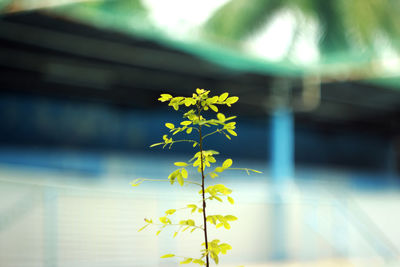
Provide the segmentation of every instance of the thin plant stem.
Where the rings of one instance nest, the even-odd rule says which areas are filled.
[[[199,144],[201,160],[200,169],[201,167],[202,185],[201,183],[202,189],[202,199],[204,228],[204,235],[206,254],[206,267],[209,267],[208,243],[207,228],[206,213],[206,209],[205,188],[205,177],[204,173],[203,152],[203,144],[202,129],[200,124],[199,127]],[[200,114],[201,110],[199,106],[198,107],[198,116],[200,119]]]

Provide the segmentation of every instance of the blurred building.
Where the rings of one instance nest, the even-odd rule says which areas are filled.
[[[0,20],[0,199],[0,266],[175,266],[173,262],[159,260],[157,256],[171,248],[184,253],[197,253],[197,236],[172,241],[167,234],[157,239],[151,234],[136,233],[146,215],[156,217],[171,206],[184,205],[191,196],[190,191],[149,184],[133,191],[128,183],[137,176],[166,176],[173,167],[171,159],[181,160],[192,155],[192,149],[178,144],[173,150],[149,149],[149,145],[159,141],[165,132],[164,122],[180,122],[175,113],[157,101],[159,94],[166,92],[176,95],[188,95],[196,88],[210,89],[215,95],[226,91],[240,98],[240,102],[224,113],[238,115],[238,136],[228,144],[223,138],[211,137],[207,146],[221,152],[221,159],[232,156],[237,164],[262,170],[264,174],[250,177],[235,173],[223,178],[237,193],[237,227],[220,235],[232,243],[234,251],[221,262],[222,266],[286,266],[395,266],[399,263],[400,237],[397,210],[400,201],[399,164],[400,102],[398,40],[391,38],[397,31],[394,17],[389,14],[384,24],[394,32],[382,28],[376,40],[362,30],[363,21],[355,21],[353,32],[360,29],[361,35],[348,36],[343,32],[346,27],[335,12],[342,6],[325,7],[314,3],[317,11],[335,15],[328,18],[313,16],[308,20],[302,15],[306,7],[283,7],[264,5],[267,1],[254,1],[259,14],[242,0],[218,2],[206,9],[208,16],[196,18],[203,23],[197,25],[192,15],[198,6],[188,6],[176,0],[171,6],[181,5],[183,13],[172,14],[170,9],[155,1],[36,1],[2,1],[3,11]],[[239,10],[247,14],[224,26],[222,21]],[[387,10],[400,8],[388,3],[375,6]],[[361,9],[371,10],[373,1],[367,1]],[[326,32],[315,30],[319,22],[324,23]],[[290,41],[280,37],[292,31]],[[269,40],[276,36],[276,51]],[[174,19],[161,16],[162,9]],[[247,25],[248,29],[242,33],[240,25]],[[266,29],[254,25],[267,24]]]

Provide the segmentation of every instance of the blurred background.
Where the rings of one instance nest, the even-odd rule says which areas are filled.
[[[219,135],[209,139],[206,148],[220,151],[219,161],[231,157],[236,167],[247,167],[262,170],[263,174],[228,172],[210,183],[223,183],[234,190],[235,206],[210,204],[209,213],[235,214],[239,219],[230,230],[211,231],[211,236],[230,243],[234,249],[221,258],[220,266],[400,266],[400,57],[400,2],[393,0],[303,0],[205,0],[201,1],[179,0],[0,0],[0,267],[41,266],[48,267],[79,266],[177,266],[176,259],[159,259],[160,255],[169,253],[197,257],[202,236],[196,232],[172,238],[172,232],[163,232],[156,238],[154,229],[136,232],[144,223],[143,218],[159,218],[165,210],[191,204],[198,189],[147,182],[133,189],[129,183],[137,177],[166,178],[174,168],[173,161],[185,161],[196,152],[190,147],[176,143],[172,150],[148,147],[167,133],[164,122],[180,122],[180,115],[156,100],[160,93],[189,96],[197,88],[205,88],[218,95],[226,91],[241,98],[239,102],[223,113],[238,116],[237,136],[231,142]]]

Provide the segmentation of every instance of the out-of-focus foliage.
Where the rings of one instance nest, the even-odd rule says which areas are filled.
[[[98,9],[105,9],[111,12],[116,12],[117,14],[124,13],[132,13],[145,12],[147,11],[141,0],[104,0],[100,1],[86,0],[37,0],[33,1],[29,0],[0,0],[0,9],[3,13],[13,11],[20,11],[36,9],[70,5],[73,4],[80,8],[86,8],[88,7]]]
[[[270,19],[278,12],[286,10],[300,11],[301,14],[309,18],[316,19],[320,30],[320,35],[319,46],[322,52],[327,53],[345,49],[353,49],[358,46],[371,46],[376,39],[381,35],[392,41],[394,45],[399,44],[400,24],[400,2],[389,0],[355,0],[351,1],[343,0],[326,1],[312,0],[304,0],[300,1],[292,0],[255,0],[251,1],[243,0],[231,0],[217,11],[209,20],[206,25],[206,30],[214,35],[235,40],[239,40],[257,32]],[[292,42],[297,42],[296,38],[292,38]]]

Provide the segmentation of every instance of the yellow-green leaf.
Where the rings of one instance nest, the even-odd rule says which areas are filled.
[[[164,144],[165,143],[156,143],[154,144],[153,144],[149,146],[150,148],[153,147]]]
[[[224,170],[224,168],[220,167],[215,168],[215,171],[218,172],[223,172]]]
[[[221,102],[225,101],[227,98],[229,94],[226,92],[220,95],[218,100]]]
[[[177,178],[178,183],[182,186],[184,185],[184,180],[182,176],[183,175],[178,175]]]
[[[175,128],[174,124],[170,123],[165,123],[165,126],[170,129],[171,129],[171,130]]]
[[[140,185],[143,181],[143,179],[141,178],[137,178],[139,179],[135,179],[131,184],[131,186],[135,187],[136,186]]]
[[[218,113],[217,116],[218,120],[222,121],[223,122],[224,122],[226,118],[224,114],[220,113]]]
[[[235,96],[231,97],[230,97],[226,99],[226,103],[231,105],[232,104],[236,103],[239,99],[239,97]]]
[[[205,91],[204,89],[197,88],[196,91],[197,94],[200,95],[206,92]]]
[[[213,259],[216,264],[218,264],[219,263],[219,259],[217,254],[213,251],[210,251],[210,255],[212,259]]]
[[[227,201],[228,199],[229,203],[234,204],[234,199],[232,197],[228,196],[227,197]]]
[[[184,167],[188,165],[187,163],[183,162],[175,162],[174,165],[177,166]]]
[[[225,228],[229,230],[231,227],[229,223],[225,222],[223,223],[224,227]]]
[[[191,121],[184,121],[179,124],[186,126],[187,126],[191,124],[193,122]]]
[[[213,172],[212,172],[210,173],[210,177],[214,179],[215,178],[219,176],[215,173]]]
[[[233,221],[237,220],[237,217],[236,217],[232,215],[227,215],[223,217],[225,218],[225,219],[229,221]]]
[[[186,132],[188,134],[190,134],[191,133],[193,128],[191,127],[187,129]]]
[[[193,259],[191,258],[185,258],[184,260],[179,263],[182,264],[186,264],[191,263]]]
[[[182,178],[187,178],[188,177],[188,173],[186,169],[183,168],[181,172],[182,176],[184,177]]]
[[[138,230],[138,232],[139,232],[145,229],[149,224],[147,224],[145,225]]]
[[[227,130],[231,135],[236,136],[237,136],[237,134],[234,130],[228,129]]]
[[[176,255],[172,254],[166,254],[160,257],[161,258],[168,258],[173,257]]]
[[[161,223],[166,224],[171,224],[171,222],[169,218],[165,217],[160,217],[159,219]]]
[[[158,97],[158,99],[159,101],[164,102],[169,100],[173,97],[169,94],[161,94],[159,99]]]
[[[218,112],[218,110],[217,106],[210,104],[209,106],[214,112]]]
[[[168,215],[171,215],[175,213],[176,211],[176,209],[170,209],[165,212],[167,216]]]
[[[193,263],[201,265],[205,265],[205,262],[203,260],[199,259],[195,259],[194,258]]]
[[[229,168],[232,164],[233,163],[232,159],[226,159],[223,164],[222,167],[225,168]]]

